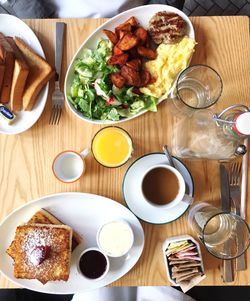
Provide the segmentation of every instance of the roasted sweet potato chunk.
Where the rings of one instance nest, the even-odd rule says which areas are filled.
[[[151,77],[150,73],[146,70],[142,70],[140,74],[141,80],[141,87],[146,86],[150,83],[151,79]]]
[[[127,33],[127,32],[131,32],[131,24],[127,23],[124,23],[119,25],[115,28],[115,32],[118,38],[121,39],[121,38],[120,34],[124,32]]]
[[[139,72],[125,65],[121,69],[121,75],[126,79],[126,83],[129,85],[139,87],[141,85],[141,81]]]
[[[116,44],[113,48],[113,54],[116,55],[120,55],[124,53]]]
[[[141,44],[144,44],[147,40],[148,34],[146,30],[142,27],[138,27],[135,32],[135,34],[138,38]]]
[[[136,47],[131,49],[126,53],[129,53],[129,57],[132,61],[132,59],[137,59],[137,58],[141,59],[141,57],[138,53]]]
[[[130,25],[135,27],[138,26],[138,23],[135,17],[133,16],[131,17],[122,24],[130,24]]]
[[[125,85],[126,81],[126,79],[118,72],[116,73],[112,73],[110,76],[111,81],[116,87],[121,88]]]
[[[135,17],[133,16],[115,28],[115,32],[108,30],[102,30],[113,44],[112,55],[108,60],[106,64],[115,65],[119,65],[121,71],[110,74],[110,79],[113,85],[121,89],[125,85],[131,86],[135,89],[136,93],[141,94],[139,88],[150,84],[155,80],[148,71],[143,69],[142,64],[143,58],[151,59],[155,59],[157,54],[150,46],[150,37],[146,29],[139,25]]]
[[[141,67],[141,61],[138,57],[138,59],[134,59],[126,62],[126,65],[133,69],[137,71],[139,71]]]
[[[118,34],[119,40],[120,40],[128,33],[130,32],[124,30],[120,30],[119,32],[118,30]]]
[[[134,47],[138,44],[138,39],[135,35],[131,33],[127,33],[117,44],[117,45],[122,51],[126,51]]]
[[[144,47],[142,46],[138,46],[137,49],[138,54],[151,60],[156,58],[157,55],[155,51],[149,48]]]
[[[114,55],[109,58],[107,62],[108,64],[112,65],[116,65],[116,64],[120,65],[124,65],[128,59],[128,54],[124,53],[119,55]]]
[[[103,31],[108,38],[112,43],[114,46],[118,41],[117,35],[113,32],[109,30],[104,29]]]

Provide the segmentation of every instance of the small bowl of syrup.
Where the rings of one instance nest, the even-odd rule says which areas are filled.
[[[81,275],[90,280],[99,280],[105,277],[109,270],[110,265],[108,257],[99,249],[94,247],[86,249],[81,253],[78,265],[78,269],[81,274]]]

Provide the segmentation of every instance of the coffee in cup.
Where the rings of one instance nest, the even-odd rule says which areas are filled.
[[[142,180],[141,187],[142,193],[146,201],[150,203],[151,205],[163,208],[169,208],[176,205],[184,199],[185,193],[185,182],[183,177],[177,169],[171,166],[167,165],[156,165],[149,168],[145,173]]]

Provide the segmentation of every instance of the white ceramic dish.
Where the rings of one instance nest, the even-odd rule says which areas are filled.
[[[122,190],[124,199],[129,209],[138,217],[142,220],[154,224],[163,224],[171,222],[175,220],[185,213],[189,206],[189,203],[181,202],[177,205],[166,210],[153,206],[142,198],[140,183],[142,178],[145,173],[151,166],[165,164],[169,164],[169,163],[164,153],[150,153],[141,157],[132,163],[126,172],[123,179]],[[173,158],[176,167],[182,175],[186,183],[187,191],[186,192],[189,196],[193,196],[194,190],[193,180],[191,175],[186,167],[182,162],[175,158]]]
[[[97,233],[97,244],[101,251],[106,254],[110,257],[121,257],[127,255],[134,243],[134,236],[133,231],[131,227],[128,222],[124,220],[114,220],[107,223],[101,226]]]
[[[127,208],[115,201],[98,195],[83,193],[61,193],[59,194],[49,195],[34,201],[28,203],[10,214],[0,225],[0,235],[1,239],[0,250],[0,271],[10,280],[18,285],[32,290],[49,293],[60,294],[68,294],[90,290],[105,286],[125,275],[136,263],[141,255],[144,245],[144,233],[141,225],[137,218]],[[14,238],[16,226],[26,222],[40,208],[46,209],[66,224],[70,226],[83,238],[83,242],[76,248],[72,254],[70,276],[68,282],[60,281],[52,282],[42,285],[39,281],[35,280],[16,279],[13,275],[13,260],[7,255],[6,250]],[[78,271],[77,268],[79,257],[83,250],[90,247],[97,247],[96,238],[96,234],[100,226],[113,219],[120,219],[126,219],[132,227],[135,239],[133,245],[126,258],[110,258],[110,267],[109,271],[105,277],[99,280],[94,281],[85,279]]]
[[[78,262],[77,268],[79,272],[82,276],[83,277],[87,280],[96,281],[100,280],[105,277],[108,273],[110,268],[110,262],[108,256],[98,248],[96,247],[86,248],[80,255],[80,258]],[[106,261],[106,268],[104,272],[97,278],[88,278],[81,270],[80,265],[80,261],[83,255],[91,251],[96,251],[104,257]]]
[[[182,235],[180,236],[170,237],[163,242],[162,248],[164,260],[166,270],[168,279],[173,285],[178,286],[176,282],[170,277],[170,267],[169,267],[165,253],[166,249],[167,249],[169,244],[173,242],[179,242],[185,240],[191,240],[196,246],[199,256],[201,259],[201,268],[204,275],[204,266],[202,258],[201,250],[199,244],[192,236],[188,235]]]
[[[18,134],[23,132],[27,130],[33,126],[39,118],[43,111],[45,106],[48,94],[48,83],[42,90],[39,94],[35,105],[32,111],[21,111],[16,113],[17,116],[12,125],[8,125],[2,118],[0,121],[0,133],[5,134]],[[13,37],[16,36],[21,38],[39,55],[44,58],[46,58],[41,45],[38,39],[33,31],[21,20],[14,16],[5,14],[0,14],[0,30],[5,36],[9,36]]]
[[[146,5],[137,7],[124,12],[114,17],[106,22],[95,30],[82,44],[77,51],[72,60],[68,68],[65,79],[65,90],[64,90],[66,102],[69,107],[74,114],[81,119],[91,123],[98,124],[114,124],[130,120],[147,112],[147,110],[144,110],[138,113],[137,115],[117,121],[99,120],[93,120],[88,118],[84,116],[74,108],[72,104],[68,101],[67,96],[69,94],[74,75],[74,63],[75,59],[81,57],[81,51],[85,48],[95,49],[100,38],[106,38],[102,31],[103,29],[114,30],[116,26],[124,22],[132,16],[135,16],[141,25],[147,29],[150,18],[156,13],[160,11],[174,12],[178,14],[187,22],[188,28],[187,33],[190,38],[195,38],[194,30],[191,22],[189,18],[181,11],[174,7],[170,6],[157,4],[152,5]]]

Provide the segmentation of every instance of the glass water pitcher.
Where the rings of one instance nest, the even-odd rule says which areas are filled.
[[[243,144],[243,139],[250,136],[250,108],[244,105],[234,105],[225,109],[219,114],[215,114],[209,109],[196,110],[191,113],[193,114],[183,114],[183,117],[178,119],[173,128],[173,134],[171,140],[171,150],[173,155],[181,158],[194,159],[230,160],[231,159],[238,155],[242,155],[246,153],[246,148]]]

